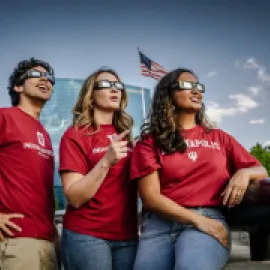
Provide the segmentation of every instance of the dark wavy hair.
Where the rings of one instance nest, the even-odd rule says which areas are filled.
[[[40,66],[47,70],[49,72],[53,74],[54,74],[54,70],[52,68],[47,62],[33,58],[28,59],[30,60],[24,60],[19,62],[15,68],[13,72],[9,78],[9,83],[7,88],[9,92],[9,94],[11,101],[12,106],[16,106],[19,105],[20,99],[20,94],[14,90],[14,87],[17,86],[23,85],[25,80],[20,79],[28,70],[38,66]]]
[[[141,127],[142,133],[140,134],[144,137],[145,135],[150,134],[154,137],[156,146],[163,152],[168,154],[176,152],[184,153],[186,151],[187,147],[183,137],[179,131],[179,126],[177,125],[177,121],[175,111],[174,100],[175,86],[179,78],[182,73],[190,73],[197,77],[193,71],[188,69],[183,68],[179,68],[168,73],[160,80],[155,89],[154,97],[152,101],[150,113],[148,117],[148,121]],[[204,127],[205,127],[206,131],[210,131],[213,127],[208,120],[205,114],[205,107],[202,103],[202,108],[197,112],[195,116],[195,123]]]

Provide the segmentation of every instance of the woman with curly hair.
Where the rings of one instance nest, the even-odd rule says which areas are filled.
[[[176,69],[163,77],[157,85],[153,100],[150,116],[150,121],[143,128],[142,135],[133,152],[131,167],[131,180],[138,180],[139,192],[143,202],[144,220],[142,227],[137,254],[133,270],[173,270],[202,270],[214,270],[221,269],[228,261],[230,245],[228,227],[222,213],[222,205],[232,207],[241,202],[250,181],[260,180],[268,176],[266,171],[257,160],[246,151],[233,137],[221,130],[213,128],[206,119],[203,101],[204,85],[199,82],[197,77],[190,69]]]
[[[102,69],[95,72],[88,77],[83,84],[73,112],[73,124],[64,134],[61,140],[60,151],[60,166],[59,171],[61,176],[64,192],[69,203],[64,217],[62,243],[62,254],[65,270],[84,270],[88,269],[95,270],[132,270],[137,246],[137,190],[136,183],[129,183],[129,172],[132,144],[132,137],[129,131],[132,126],[133,120],[125,111],[127,104],[127,91],[115,71]]]

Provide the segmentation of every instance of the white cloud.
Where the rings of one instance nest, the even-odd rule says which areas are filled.
[[[254,120],[250,120],[249,123],[252,124],[264,124],[265,122],[265,120],[263,119],[252,119]]]
[[[251,57],[252,58],[248,58],[244,64],[244,69],[259,69],[260,67],[260,66],[256,61],[255,59]]]
[[[218,73],[214,71],[210,71],[212,72],[208,72],[207,76],[210,77],[216,76]]]
[[[244,64],[244,69],[251,69],[256,70],[257,74],[257,78],[263,83],[268,82],[270,82],[270,74],[268,74],[266,68],[258,63],[256,60],[257,59],[250,57],[252,58],[248,58]]]
[[[249,69],[250,70],[254,70],[256,73],[258,81],[258,85],[254,85],[247,88],[248,91],[254,96],[258,96],[263,89],[264,82],[265,83],[270,83],[270,74],[268,73],[266,68],[258,63],[255,58],[251,57],[250,57],[243,63],[242,63],[238,60],[236,60],[234,64],[237,68],[241,67],[245,70]]]
[[[250,109],[256,108],[258,105],[253,99],[248,96],[241,94],[236,94],[234,95],[230,95],[229,98],[237,101],[237,105],[236,105],[237,110],[241,112],[245,112]]]
[[[258,71],[258,79],[259,77],[260,81],[265,82],[269,82],[270,80],[270,74],[267,73],[265,68],[260,68]]]
[[[259,92],[263,89],[259,86],[249,86],[247,90],[254,96],[258,96]]]
[[[264,142],[264,146],[270,146],[270,140]]]
[[[237,113],[237,109],[235,108],[223,108],[218,104],[213,102],[209,102],[211,103],[208,103],[206,108],[207,108],[206,112],[210,119],[211,120],[217,123],[219,123],[222,121],[223,117],[227,116],[231,116],[236,114]]]
[[[206,108],[207,108],[206,112],[210,119],[211,120],[217,122],[215,123],[220,123],[223,119],[225,117],[231,116],[235,115],[239,113],[245,113],[249,110],[257,107],[258,106],[257,102],[248,96],[241,94],[234,94],[236,95],[231,95],[230,94],[229,99],[237,101],[235,105],[227,108],[225,107],[221,107],[221,105],[215,102],[208,102]]]

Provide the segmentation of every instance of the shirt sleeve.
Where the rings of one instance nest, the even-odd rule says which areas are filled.
[[[230,165],[231,171],[232,175],[233,174],[240,169],[244,168],[248,168],[258,166],[262,166],[260,162],[253,156],[238,142],[230,135],[225,133],[226,137],[226,143],[228,159]]]
[[[66,171],[77,172],[83,175],[87,174],[88,172],[88,168],[87,155],[82,143],[80,141],[79,136],[78,134],[77,136],[75,131],[71,132],[66,132],[63,136],[60,143],[59,156],[59,173]]]
[[[157,170],[161,167],[156,149],[155,147],[153,138],[149,136],[148,136],[144,138],[137,142],[133,151],[131,162],[130,175],[130,179],[133,180],[138,179],[151,173]]]
[[[6,124],[5,123],[5,119],[3,114],[2,113],[1,111],[0,113],[0,147],[4,142],[4,133]]]

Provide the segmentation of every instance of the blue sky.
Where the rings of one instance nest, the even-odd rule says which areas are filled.
[[[10,102],[7,93],[7,80],[17,62],[33,56],[50,62],[59,78],[85,78],[93,71],[101,66],[110,66],[118,71],[122,80],[128,84],[141,85],[153,89],[156,82],[152,79],[140,76],[137,48],[139,46],[143,53],[169,70],[179,67],[192,68],[206,86],[205,100],[209,116],[223,129],[229,132],[247,148],[258,142],[270,145],[270,120],[269,116],[270,86],[270,0],[208,0],[164,1],[156,0],[116,1],[54,1],[48,0],[44,2],[34,1],[8,1],[1,3],[0,14],[0,106],[9,106]]]

